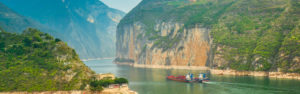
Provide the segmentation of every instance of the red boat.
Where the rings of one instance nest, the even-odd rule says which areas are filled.
[[[196,77],[192,80],[186,80],[186,77],[184,76],[178,76],[176,77],[172,75],[171,76],[167,76],[167,79],[170,80],[181,82],[192,83],[204,83],[209,81],[209,79],[204,79],[202,80]]]

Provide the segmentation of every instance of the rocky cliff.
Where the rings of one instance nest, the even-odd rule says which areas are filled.
[[[221,69],[231,69],[243,71],[271,71],[294,72],[299,72],[300,68],[299,55],[300,48],[299,41],[300,36],[299,33],[299,8],[300,10],[299,0],[211,0],[144,0],[135,8],[121,20],[117,30],[117,57],[115,62],[120,63],[128,63],[133,65],[156,66],[173,66],[206,67]]]
[[[180,29],[183,25],[178,23],[166,23],[158,23],[154,29],[157,33],[159,37],[165,37],[165,41],[157,41],[149,40],[145,39],[146,36],[142,34],[147,31],[143,30],[144,26],[141,24],[135,23],[135,24],[127,26],[117,29],[125,33],[121,35],[118,34],[117,38],[118,42],[117,45],[118,51],[116,60],[119,61],[131,62],[136,64],[160,66],[205,66],[208,60],[208,56],[210,52],[210,47],[209,43],[210,41],[209,32],[210,30],[206,28],[201,28],[201,26],[194,25],[196,27]],[[168,37],[173,40],[167,40]],[[174,43],[167,43],[172,42]]]
[[[55,34],[49,33],[54,36],[59,38],[66,42],[79,53],[80,58],[85,59],[89,59],[105,57],[115,57],[115,33],[116,27],[120,20],[125,14],[119,10],[113,9],[107,6],[99,0],[42,0],[32,0],[28,1],[22,0],[0,0],[3,3],[13,10],[15,12],[23,16],[27,19],[34,21],[46,27],[51,29],[52,31],[56,31],[59,33]],[[3,20],[4,23],[8,25],[15,24],[19,24],[19,21],[11,21]],[[21,30],[6,30],[9,31],[21,32]],[[41,26],[35,26],[29,25],[40,29]],[[28,26],[24,27],[18,26],[18,28],[25,28]]]

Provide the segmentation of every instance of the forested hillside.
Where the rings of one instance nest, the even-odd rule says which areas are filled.
[[[70,48],[66,43],[61,41],[60,39],[56,39],[46,33],[43,33],[36,29],[29,28],[25,30],[22,34],[10,33],[5,31],[1,29],[0,36],[0,91],[45,91],[68,90],[77,90],[84,89],[89,82],[88,82],[90,78],[94,73],[82,62],[80,60],[74,49]]]
[[[217,62],[219,63],[223,63],[222,66],[217,66],[220,68],[227,68],[227,67],[238,70],[246,70],[269,71],[300,72],[300,33],[299,29],[300,25],[299,21],[300,17],[300,0],[247,0],[249,1],[240,0],[226,10],[226,13],[222,15],[217,24],[213,26],[211,34],[214,40],[214,54],[223,58],[229,64],[224,64],[225,62]]]

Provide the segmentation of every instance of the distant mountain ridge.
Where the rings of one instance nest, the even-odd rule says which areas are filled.
[[[115,34],[116,27],[121,18],[126,14],[121,11],[114,9],[110,8],[100,1],[98,0],[32,0],[28,1],[24,0],[0,0],[2,2],[10,8],[15,11],[19,14],[24,16],[52,29],[58,32],[58,35],[53,36],[60,38],[65,41],[73,48],[77,51],[82,59],[94,58],[105,57],[113,57],[115,53]]]
[[[0,3],[0,26],[5,30],[8,32],[13,32],[20,33],[24,30],[30,27],[32,27],[40,29],[50,34],[55,34],[58,33],[50,29],[45,26],[42,25],[37,22],[27,18],[18,14],[14,11],[9,8],[2,3]]]

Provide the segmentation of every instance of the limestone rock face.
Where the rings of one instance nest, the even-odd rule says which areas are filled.
[[[203,0],[143,0],[139,5],[130,12],[121,20],[117,30],[117,58],[115,61],[118,63],[128,63],[135,66],[156,67],[174,67],[178,66],[191,67],[201,67],[205,66],[214,69],[246,71],[287,72],[300,73],[300,47],[299,43],[300,39],[299,20],[299,12],[300,8],[296,1],[276,0],[271,1],[269,0],[208,0],[204,2]]]
[[[195,66],[204,67],[207,63],[210,50],[210,44],[209,29],[205,28],[201,28],[201,26],[196,25],[191,28],[186,28],[179,30],[184,24],[167,22],[157,23],[154,29],[161,38],[166,36],[173,40],[179,39],[179,41],[168,49],[166,49],[155,46],[155,42],[158,40],[149,40],[147,36],[145,36],[145,26],[141,23],[136,23],[129,25],[120,26],[118,29],[117,38],[117,58],[124,61],[115,61],[119,63],[130,61],[135,61],[130,63],[141,65],[166,66]],[[180,37],[177,36],[180,34]]]

